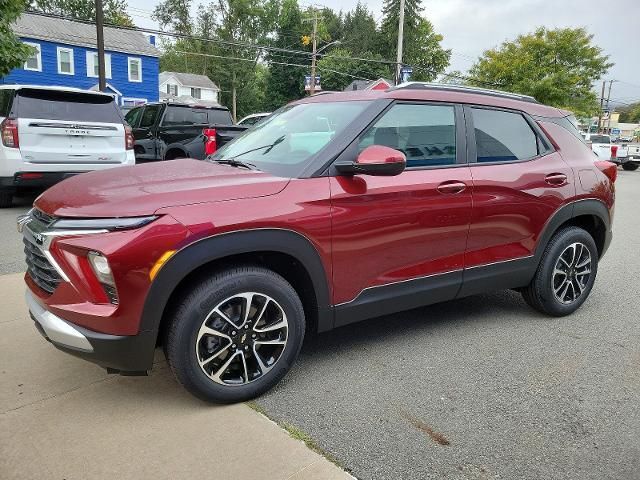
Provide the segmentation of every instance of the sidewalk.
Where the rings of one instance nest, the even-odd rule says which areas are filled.
[[[157,354],[155,367],[150,377],[131,377],[109,376],[100,368],[60,352],[41,338],[34,328],[24,305],[22,273],[0,276],[0,466],[0,478],[23,479],[39,478],[64,479],[169,479],[192,478],[223,479],[348,479],[352,477],[290,436],[273,422],[243,404],[228,406],[210,406],[190,396],[174,380],[161,354]]]

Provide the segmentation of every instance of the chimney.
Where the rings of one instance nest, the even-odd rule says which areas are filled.
[[[150,44],[154,46],[156,45],[156,36],[154,35],[149,35],[148,39]]]

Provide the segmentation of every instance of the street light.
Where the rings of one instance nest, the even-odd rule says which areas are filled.
[[[315,53],[317,54],[329,47],[333,45],[341,44],[341,42],[340,40],[336,40],[332,42],[331,42],[317,50]]]

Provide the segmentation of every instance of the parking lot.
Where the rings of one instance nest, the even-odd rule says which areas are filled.
[[[619,171],[613,244],[600,265],[593,294],[575,315],[557,319],[545,317],[528,308],[518,293],[506,291],[476,296],[348,326],[323,335],[303,349],[300,360],[281,384],[256,402],[275,421],[288,424],[310,435],[317,445],[360,479],[429,478],[580,479],[640,479],[640,301],[637,294],[640,275],[640,172]],[[21,345],[31,345],[37,332],[7,327],[13,319],[1,318],[6,330],[2,340],[3,405],[23,404],[34,411],[29,415],[27,444],[11,451],[11,462],[35,462],[39,450],[68,430],[69,446],[53,446],[66,456],[95,455],[85,471],[113,472],[92,445],[106,445],[109,454],[124,453],[123,462],[131,461],[141,476],[145,469],[138,458],[163,464],[152,452],[171,451],[170,444],[183,443],[168,460],[194,465],[192,473],[207,474],[195,460],[203,425],[216,410],[189,398],[169,375],[160,355],[151,378],[114,378],[106,382],[102,370],[59,352],[42,342],[35,356]],[[0,211],[0,275],[23,270],[21,239],[14,229],[15,216],[27,210],[33,198],[25,198],[17,208]],[[138,437],[145,447],[135,454],[118,447],[136,432],[136,411],[151,414],[159,429]],[[75,413],[94,418],[96,427],[85,439],[73,436],[86,434],[70,428],[62,416]],[[13,407],[0,414],[0,430],[19,436],[21,430],[10,418]],[[23,303],[18,283],[0,294],[4,304]],[[59,395],[61,380],[73,376],[65,397],[44,404],[41,400]],[[219,435],[235,426],[213,424],[205,431]],[[176,415],[190,423],[183,429]],[[177,432],[179,439],[166,435]]]

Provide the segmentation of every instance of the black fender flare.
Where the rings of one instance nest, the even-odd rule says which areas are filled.
[[[596,199],[582,199],[565,205],[559,208],[547,222],[538,241],[534,255],[536,267],[538,265],[546,247],[554,233],[558,230],[561,225],[574,218],[585,215],[593,215],[600,219],[605,227],[607,233],[602,254],[603,256],[610,242],[611,222],[609,211],[605,204],[601,201]]]
[[[333,328],[333,309],[330,303],[329,281],[319,253],[310,240],[301,234],[291,230],[266,228],[231,232],[204,238],[186,246],[175,254],[163,265],[152,283],[144,303],[139,332],[151,331],[156,339],[162,317],[170,297],[181,282],[194,270],[212,261],[239,254],[257,252],[276,252],[289,255],[297,259],[307,271],[314,287],[318,310],[318,331],[325,331]]]

